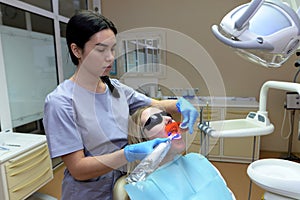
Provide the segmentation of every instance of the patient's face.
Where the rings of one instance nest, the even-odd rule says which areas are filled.
[[[168,116],[167,113],[157,108],[151,107],[146,109],[142,112],[141,118],[141,122],[143,126],[142,130],[143,129],[145,136],[149,138],[150,140],[156,138],[164,138],[168,137],[168,134],[165,129],[167,125],[172,123],[174,121],[171,116]],[[172,140],[172,146],[170,150],[176,153],[181,153],[185,148],[185,144],[184,140],[180,137],[181,138]]]

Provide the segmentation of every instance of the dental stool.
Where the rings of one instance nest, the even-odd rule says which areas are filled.
[[[253,162],[249,165],[247,169],[247,173],[251,180],[256,184],[262,188],[266,190],[263,200],[290,200],[294,199],[300,200],[300,164],[291,161],[279,159],[262,159]]]
[[[123,176],[121,176],[116,182],[113,189],[113,200],[129,200],[129,198],[126,191],[125,190],[124,185],[125,187],[126,181],[125,182],[126,175]]]

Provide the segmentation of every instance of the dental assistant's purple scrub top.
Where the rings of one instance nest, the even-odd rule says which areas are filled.
[[[120,94],[119,98],[113,97],[107,86],[105,93],[95,93],[87,90],[79,86],[70,80],[66,80],[47,96],[45,102],[43,122],[52,159],[58,157],[83,149],[86,156],[96,156],[111,153],[122,148],[127,144],[128,124],[129,114],[141,106],[151,105],[151,98],[139,93],[115,79],[110,80]],[[112,199],[112,192],[115,181],[122,175],[122,170],[114,170],[104,175],[85,181],[78,181],[73,178],[68,170],[65,169],[62,190],[62,200],[70,199],[75,200],[91,199],[108,200]]]

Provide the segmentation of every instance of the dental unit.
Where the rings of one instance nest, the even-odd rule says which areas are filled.
[[[266,81],[263,85],[260,91],[259,108],[258,112],[250,112],[245,119],[238,119],[215,121],[210,121],[208,126],[208,122],[199,123],[198,128],[203,131],[207,134],[212,137],[239,137],[258,136],[270,134],[274,131],[274,125],[270,121],[268,117],[268,112],[266,111],[267,97],[269,88],[298,92],[300,95],[300,84],[287,82],[277,81]]]
[[[250,61],[266,67],[280,67],[296,51],[300,44],[300,9],[296,12],[286,4],[279,1],[273,0],[266,1],[260,0],[254,0],[249,3],[237,7],[227,14],[221,21],[220,26],[216,25],[212,25],[212,31],[216,38],[225,44],[233,48],[237,54]],[[279,200],[300,199],[300,164],[291,161],[279,159],[263,159],[252,162],[248,167],[247,173],[251,180],[266,191],[262,199],[267,200]],[[258,112],[250,112],[245,119],[217,121],[213,121],[208,124],[204,122],[199,124],[198,128],[205,134],[212,137],[239,137],[267,135],[273,132],[274,126],[268,118],[268,112],[266,111],[267,95],[269,88],[272,88],[300,93],[300,84],[287,82],[275,81],[267,81],[263,85],[260,91],[259,109]],[[248,195],[250,200],[251,188]]]

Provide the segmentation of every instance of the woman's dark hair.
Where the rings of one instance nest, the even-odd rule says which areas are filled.
[[[93,35],[101,30],[110,29],[114,32],[115,36],[117,34],[117,30],[113,23],[111,21],[100,14],[90,11],[84,10],[86,11],[80,11],[76,13],[73,17],[71,17],[67,25],[66,32],[66,38],[69,51],[72,61],[75,65],[78,65],[78,59],[73,53],[70,46],[74,42],[79,48],[83,49],[85,44],[90,38]]]

